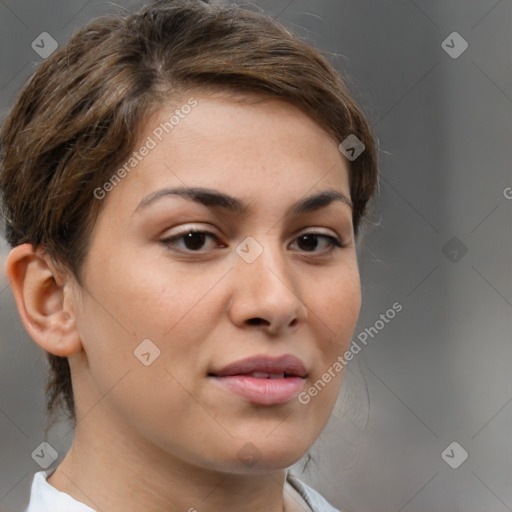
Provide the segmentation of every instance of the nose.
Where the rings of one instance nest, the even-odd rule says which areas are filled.
[[[291,330],[295,330],[307,319],[308,310],[301,297],[304,290],[301,286],[300,274],[294,272],[279,247],[271,247],[270,244],[264,244],[262,252],[256,260],[250,263],[238,256],[231,277],[234,283],[231,297],[229,303],[229,314],[233,323],[238,327],[245,328],[252,326],[261,326],[269,335],[282,335]]]

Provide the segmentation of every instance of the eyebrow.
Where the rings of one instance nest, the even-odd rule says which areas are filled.
[[[174,196],[182,197],[188,200],[196,202],[208,207],[219,207],[241,216],[246,216],[249,212],[249,203],[214,189],[198,187],[181,187],[177,188],[166,188],[158,190],[150,194],[142,200],[136,208],[135,212],[145,208],[159,200],[165,197]],[[316,194],[308,196],[299,200],[288,210],[287,215],[299,215],[316,211],[329,205],[334,202],[341,202],[353,209],[353,204],[346,195],[333,189],[328,189]]]

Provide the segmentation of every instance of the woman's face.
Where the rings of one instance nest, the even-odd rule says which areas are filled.
[[[137,165],[126,165],[127,175],[110,188],[92,234],[83,272],[84,289],[76,296],[76,323],[84,349],[70,358],[78,414],[77,429],[100,429],[107,439],[114,434],[129,445],[202,467],[237,472],[282,469],[302,458],[326,424],[340,388],[342,372],[332,372],[333,365],[349,346],[360,308],[360,287],[351,208],[342,198],[350,199],[348,167],[336,144],[311,119],[287,103],[275,99],[251,105],[216,96],[193,95],[193,108],[165,107],[152,116],[138,146]],[[258,364],[222,372],[229,364],[255,357],[275,359],[290,355],[302,361],[305,376],[291,358],[282,358],[274,368],[261,359]],[[317,384],[318,393],[306,401],[303,394],[331,368],[331,378]],[[210,193],[175,194],[172,189],[205,188]],[[337,200],[306,200],[323,192],[339,194]],[[164,125],[177,108],[181,114],[176,125]],[[266,379],[265,368],[275,375]]]

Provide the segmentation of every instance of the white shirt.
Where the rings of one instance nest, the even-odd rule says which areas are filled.
[[[96,512],[95,510],[76,500],[66,493],[62,492],[58,490],[47,482],[47,478],[54,472],[56,468],[45,471],[40,471],[35,474],[32,482],[29,505],[25,512]]]
[[[32,483],[29,505],[24,512],[97,512],[97,511],[76,500],[66,493],[60,491],[48,483],[47,478],[56,470],[55,469],[37,472],[34,476]],[[287,472],[287,481],[291,484],[293,488],[299,492],[313,512],[341,512],[329,504],[320,494],[293,475]]]

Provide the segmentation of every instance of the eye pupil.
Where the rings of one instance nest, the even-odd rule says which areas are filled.
[[[184,237],[184,242],[187,248],[191,250],[198,250],[204,245],[205,241],[205,234],[197,232],[188,232]]]
[[[305,250],[314,250],[317,246],[318,242],[317,235],[311,235],[307,234],[309,235],[304,235],[299,238],[299,243],[302,247],[301,248]],[[305,244],[304,244],[300,242],[305,242]]]

